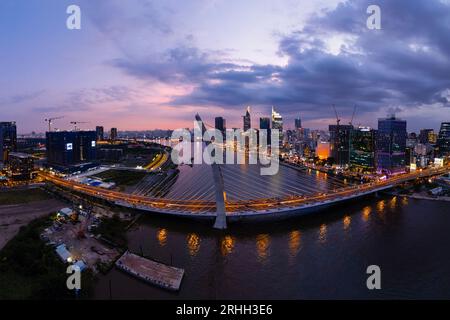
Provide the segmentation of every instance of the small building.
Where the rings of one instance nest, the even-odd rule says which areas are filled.
[[[34,160],[32,156],[28,154],[15,152],[10,152],[8,156],[7,172],[9,177],[14,180],[29,180],[33,178],[34,166]]]
[[[78,267],[81,273],[82,272],[87,268],[87,266],[84,262],[84,261],[79,260],[73,264],[73,266]]]
[[[72,262],[72,258],[71,254],[67,249],[65,245],[66,244],[62,244],[57,247],[56,248],[55,250],[60,259],[65,263],[70,262],[68,263]]]
[[[62,209],[58,211],[58,217],[69,219],[76,217],[76,212],[73,210],[69,208],[62,208]]]

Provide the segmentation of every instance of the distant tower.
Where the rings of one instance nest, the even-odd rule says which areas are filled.
[[[111,128],[110,135],[110,140],[116,140],[118,136],[118,132],[117,128]]]
[[[16,151],[17,147],[17,131],[15,122],[0,122],[0,162],[6,162],[8,158],[9,153]]]
[[[250,129],[251,127],[251,121],[250,110],[250,106],[248,106],[246,112],[246,113],[243,117],[243,128],[244,132]]]
[[[450,122],[442,122],[441,125],[437,142],[440,156],[445,156],[450,155]]]
[[[407,122],[396,118],[394,114],[387,118],[378,120],[378,128],[376,146],[376,159],[377,171],[391,174],[394,173],[404,172],[406,164],[406,151],[407,129]]]
[[[223,133],[225,133],[226,129],[226,120],[222,117],[216,117],[215,120],[215,128]]]
[[[295,129],[298,130],[302,128],[301,119],[300,117],[299,117],[295,119]]]
[[[271,143],[271,135],[270,122],[270,118],[268,117],[263,117],[261,118],[260,119],[260,130],[267,130],[267,144],[270,145]]]
[[[279,131],[280,146],[282,144],[283,136],[283,120],[281,114],[280,114],[276,111],[274,107],[272,107],[272,129],[278,129]]]
[[[97,141],[103,141],[104,139],[104,130],[103,126],[97,126],[96,129]]]

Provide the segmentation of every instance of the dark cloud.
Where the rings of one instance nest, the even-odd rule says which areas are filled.
[[[282,112],[289,114],[299,110],[313,118],[324,118],[324,111],[329,112],[331,104],[339,105],[343,112],[351,112],[353,105],[358,104],[358,114],[384,109],[401,110],[429,104],[448,105],[448,99],[441,94],[450,88],[450,7],[441,0],[383,0],[377,1],[382,13],[382,30],[370,30],[366,28],[367,8],[373,1],[360,0],[341,3],[336,9],[311,18],[304,29],[293,32],[280,38],[279,45],[279,54],[288,57],[288,64],[282,67],[278,66],[231,63],[223,63],[213,56],[191,47],[180,47],[167,51],[163,57],[152,57],[145,61],[135,61],[128,59],[114,60],[113,65],[138,78],[151,78],[168,83],[187,82],[195,84],[195,89],[190,95],[176,98],[170,105],[221,106],[231,108],[241,108],[245,104],[262,105],[277,105]],[[340,44],[339,52],[330,51],[330,45]],[[340,38],[346,41],[337,42]]]
[[[0,104],[9,104],[15,104],[24,102],[35,99],[41,96],[45,93],[45,90],[38,90],[40,91],[36,91],[23,94],[15,95],[9,97],[3,100]]]

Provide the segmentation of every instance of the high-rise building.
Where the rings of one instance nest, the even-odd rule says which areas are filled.
[[[110,133],[110,140],[117,140],[118,134],[118,132],[117,128],[111,128]]]
[[[430,140],[430,135],[435,131],[432,129],[421,129],[419,135],[419,142],[422,144],[431,143]]]
[[[94,161],[96,158],[96,131],[63,131],[59,132],[46,132],[46,143],[47,161],[48,165],[61,168],[64,168]]]
[[[8,153],[17,151],[17,130],[15,122],[0,122],[0,162],[7,162],[8,158]]]
[[[449,156],[450,154],[450,122],[442,122],[441,125],[438,138],[437,145],[438,143],[439,154],[442,156]]]
[[[351,130],[350,145],[350,166],[352,170],[359,172],[371,172],[375,171],[375,153],[376,131],[370,128],[362,127]]]
[[[272,107],[272,114],[271,112],[272,119],[272,123],[271,128],[274,129],[278,129],[279,131],[279,141],[281,146],[283,139],[283,119],[280,113],[277,112],[273,106]]]
[[[385,119],[378,119],[378,129],[376,143],[376,164],[378,172],[384,172],[390,174],[404,172],[406,163],[406,150],[407,130],[406,132],[407,125],[406,121],[399,119],[393,115]]]
[[[104,139],[104,127],[102,126],[96,126],[96,131],[97,141],[103,141]]]
[[[260,120],[260,126],[259,124],[260,130],[266,130],[267,134],[267,145],[270,145],[271,143],[271,131],[270,122],[270,118],[266,117],[261,117]]]
[[[244,132],[250,129],[251,127],[251,121],[250,110],[250,106],[248,106],[246,112],[246,113],[243,117],[243,128]]]
[[[333,159],[334,157],[335,164],[342,167],[349,164],[350,156],[350,142],[351,132],[353,129],[353,125],[329,125],[330,141],[330,154]]]
[[[302,128],[301,118],[299,117],[295,119],[295,129],[298,130]]]
[[[221,131],[224,135],[226,131],[226,120],[222,117],[216,117],[215,120],[215,129]]]
[[[272,107],[272,114],[271,112],[272,118],[272,129],[277,129],[281,131],[282,133],[283,129],[283,120],[281,114],[276,111],[274,107]]]

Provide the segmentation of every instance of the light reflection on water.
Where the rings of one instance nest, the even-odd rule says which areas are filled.
[[[257,255],[260,261],[265,261],[268,257],[268,253],[270,242],[270,236],[267,234],[260,234],[256,236],[256,241]]]
[[[235,238],[229,235],[225,236],[224,236],[221,241],[221,254],[224,256],[226,256],[232,253],[234,248],[235,242],[236,241]]]
[[[319,232],[319,242],[323,244],[324,243],[326,242],[327,230],[327,225],[323,223],[323,224],[320,225]]]
[[[167,243],[167,230],[163,228],[160,228],[157,233],[157,238],[159,243],[163,248]]]
[[[446,214],[449,204],[430,201],[410,200],[404,196],[380,198],[372,198],[337,208],[332,212],[325,212],[302,218],[258,224],[231,224],[225,233],[217,232],[208,224],[191,223],[184,220],[145,218],[140,225],[129,233],[129,247],[132,252],[138,253],[142,245],[145,254],[161,262],[174,265],[185,269],[185,276],[180,293],[175,295],[142,283],[114,269],[100,279],[96,294],[98,298],[109,298],[109,279],[112,279],[113,298],[237,298],[345,298],[402,297],[450,297],[450,257],[446,253],[445,246],[449,241],[450,215]],[[368,292],[365,288],[366,275],[363,271],[373,261],[390,271],[383,277],[383,285],[390,289],[379,293]],[[126,291],[113,289],[124,286],[128,287]]]
[[[295,257],[298,253],[300,249],[301,243],[301,232],[298,230],[294,230],[290,232],[289,236],[289,240],[288,244],[289,248],[289,253],[290,257]]]
[[[369,220],[372,209],[372,207],[371,206],[367,206],[363,208],[362,213],[362,218],[364,222],[368,222]]]
[[[396,208],[397,202],[397,196],[395,196],[390,200],[389,204],[389,208],[392,210]]]
[[[343,218],[343,227],[345,231],[349,229],[351,222],[351,216],[349,215],[345,215]]]
[[[187,241],[187,246],[189,250],[189,254],[192,256],[196,256],[200,249],[200,242],[201,242],[200,238],[197,234],[193,233],[189,234],[188,234],[186,239]]]

